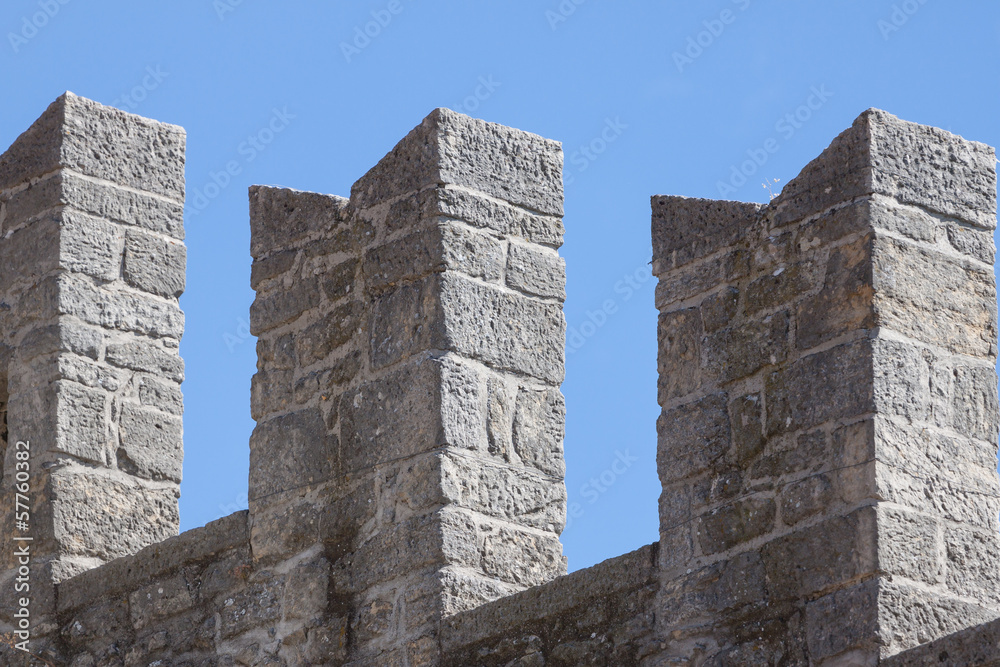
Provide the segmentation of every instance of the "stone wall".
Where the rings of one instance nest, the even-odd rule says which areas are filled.
[[[31,490],[37,502],[32,650],[46,662],[0,646],[3,664],[210,666],[329,665],[551,666],[989,664],[996,654],[998,547],[996,296],[993,274],[996,183],[992,149],[876,111],[866,112],[768,206],[654,196],[652,228],[660,352],[658,471],[662,482],[660,542],[568,576],[558,537],[565,522],[563,365],[562,154],[556,142],[440,109],[432,113],[352,188],[350,199],[259,185],[250,189],[252,330],[258,341],[258,369],[251,386],[250,509],[175,537],[180,458],[180,320],[183,136],[179,131],[66,95],[0,159],[0,256],[15,269],[1,274],[0,410],[9,414],[2,513],[7,536],[17,534],[8,490],[16,481],[16,441],[33,439]],[[4,541],[6,630],[13,629],[14,547]]]
[[[183,223],[185,136],[183,130],[105,107],[66,93],[0,157],[0,402],[6,403],[6,438],[0,445],[3,472],[0,557],[0,631],[11,629],[21,595],[14,595],[16,568],[29,560],[32,623],[36,634],[50,631],[54,601],[52,584],[176,534],[182,455],[182,401],[179,386],[185,372],[178,351],[184,320],[177,303],[186,279]],[[15,507],[17,489],[29,513]]]
[[[659,277],[660,405],[658,465],[663,488],[660,504],[662,588],[657,606],[666,655],[676,660],[722,659],[737,664],[863,664],[1000,615],[997,452],[996,295],[993,273],[996,184],[993,150],[938,130],[903,122],[884,112],[868,111],[767,206],[666,197],[653,197],[654,271]]]

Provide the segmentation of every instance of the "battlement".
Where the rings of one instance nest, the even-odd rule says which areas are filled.
[[[438,108],[352,186],[350,198],[262,186],[250,188],[252,332],[257,338],[258,365],[251,389],[249,509],[178,536],[183,364],[176,351],[183,331],[183,131],[66,94],[0,158],[0,410],[4,411],[0,633],[20,630],[22,555],[13,490],[23,479],[32,504],[30,656],[0,645],[4,664],[129,665],[416,665],[919,664],[921,652],[973,634],[980,652],[1000,616],[1000,480],[997,475],[997,315],[992,232],[997,218],[994,150],[870,109],[767,205],[658,196],[652,198],[653,270],[658,279],[660,541],[568,576],[559,537],[566,521],[563,376],[565,351],[562,150],[554,141]]]

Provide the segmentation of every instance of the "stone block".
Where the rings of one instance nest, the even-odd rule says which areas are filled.
[[[767,589],[771,600],[792,600],[804,598],[855,581],[860,577],[875,573],[878,565],[875,509],[862,508],[846,516],[834,516],[821,523],[770,541],[761,548],[761,555],[767,571]]]
[[[658,401],[662,406],[672,399],[679,398],[697,390],[701,382],[701,342],[704,337],[701,318],[698,309],[687,309],[660,314],[658,321],[658,343],[659,347],[658,362]]]
[[[829,420],[857,416],[874,411],[874,399],[872,385],[872,343],[866,339],[840,345],[802,358],[766,377],[767,435],[793,431],[818,425]]]
[[[49,212],[27,226],[6,233],[0,246],[0,261],[5,270],[0,274],[0,292],[5,294],[10,292],[14,285],[20,283],[25,287],[36,285],[41,277],[50,274],[60,266],[60,254],[59,249],[61,226],[59,213]]]
[[[66,274],[57,277],[59,314],[75,316],[87,323],[110,329],[135,333],[158,338],[167,337],[179,340],[184,332],[184,315],[176,304],[121,290],[109,290],[78,274]]]
[[[731,434],[726,394],[712,394],[697,401],[668,410],[664,410],[657,423],[658,442],[657,462],[659,477],[662,483],[687,478],[712,468],[730,449]]]
[[[740,292],[736,287],[725,287],[720,291],[705,298],[701,305],[701,312],[704,330],[710,333],[725,327],[734,319],[739,311],[739,304]]]
[[[968,436],[991,443],[996,443],[998,435],[998,419],[1000,419],[1000,407],[995,389],[997,385],[996,371],[992,366],[986,367],[963,366],[954,369],[952,401],[952,425],[955,430]]]
[[[766,443],[763,432],[763,408],[761,394],[750,394],[733,399],[729,405],[729,415],[735,449],[735,461],[742,469],[746,469],[749,463],[758,457],[763,450]]]
[[[352,340],[363,326],[364,315],[361,303],[357,301],[351,301],[334,307],[320,317],[318,321],[295,334],[296,357],[300,367],[308,367],[325,358]]]
[[[978,599],[988,606],[995,607],[1000,597],[1000,541],[995,531],[952,527],[946,527],[943,532],[944,561],[945,565],[944,580],[949,590],[958,596],[969,599]]]
[[[348,200],[342,197],[267,186],[251,186],[249,193],[250,201],[251,255],[257,260],[274,251],[284,251],[309,237],[329,237],[330,233],[347,224],[347,212]]]
[[[169,480],[180,483],[182,474],[183,444],[182,424],[180,418],[159,411],[149,410],[132,403],[125,403],[122,408],[119,430],[120,442],[116,457],[119,469],[141,477],[157,480]]]
[[[53,177],[53,182],[58,185],[60,202],[101,219],[133,226],[180,240],[184,239],[183,212],[183,202],[173,200],[127,188],[83,178],[70,171],[62,171]]]
[[[177,534],[179,519],[177,500],[179,494],[176,488],[153,488],[145,486],[133,477],[116,471],[65,468],[50,473],[51,499],[54,533],[60,544],[60,553],[96,558],[106,561],[135,553],[145,546],[157,543]]]
[[[351,202],[360,208],[370,207],[402,195],[440,184],[461,186],[524,208],[550,215],[562,216],[562,150],[558,143],[526,132],[470,118],[446,109],[436,109],[402,140],[373,168],[351,187]]]
[[[106,410],[108,398],[107,393],[100,389],[90,389],[71,382],[60,381],[55,384],[55,412],[54,416],[55,446],[56,451],[71,455],[86,461],[102,465],[106,463],[109,437]],[[49,433],[38,433],[36,440],[45,439]]]
[[[738,545],[769,533],[775,527],[776,505],[772,498],[749,498],[710,511],[699,518],[696,527],[702,552],[709,555],[726,551]]]
[[[84,273],[100,280],[112,281],[118,278],[122,268],[122,256],[125,239],[124,230],[118,225],[68,209],[57,214],[60,220],[59,241],[59,262],[61,267],[74,272]],[[183,264],[180,271],[183,275]]]
[[[250,320],[251,334],[257,336],[277,327],[295,320],[307,313],[313,315],[320,303],[320,290],[321,278],[317,276],[308,276],[292,281],[290,285],[278,286],[265,293],[258,293],[250,309]]]
[[[873,328],[875,320],[872,268],[872,242],[867,236],[853,242],[831,249],[826,264],[824,281],[818,293],[808,296],[797,305],[797,328],[796,344],[799,349],[809,349],[829,340],[857,330]]]
[[[565,425],[565,400],[559,389],[546,389],[540,390],[522,387],[518,392],[513,424],[512,439],[514,449],[521,461],[547,474],[560,478],[565,475],[565,464],[563,456],[563,440]]]
[[[993,234],[987,231],[982,231],[959,224],[953,223],[947,225],[947,237],[951,245],[960,252],[970,257],[992,266],[995,261],[996,249]]]
[[[942,565],[943,546],[939,537],[940,528],[938,520],[914,513],[880,506],[876,511],[879,532],[878,547],[879,568],[886,573],[933,586],[941,583],[945,575]]]
[[[654,273],[658,275],[734,245],[759,224],[761,205],[738,202],[720,201],[672,196],[654,196],[651,200]]]
[[[230,638],[257,627],[277,625],[281,618],[282,610],[281,602],[285,591],[285,577],[267,571],[260,572],[257,579],[226,600],[220,610],[220,635],[222,639]]]
[[[265,498],[284,492],[319,484],[330,479],[334,473],[340,470],[338,452],[339,448],[336,436],[327,434],[326,427],[318,409],[307,409],[302,411],[283,415],[258,424],[251,437],[249,495],[252,501],[261,501]]]
[[[184,363],[176,348],[164,347],[159,341],[130,337],[119,341],[108,343],[105,359],[114,366],[121,368],[144,372],[180,383],[184,381]]]
[[[503,520],[556,534],[560,533],[566,521],[566,489],[564,484],[529,470],[517,469],[476,458],[453,454],[435,455],[435,461],[439,462],[443,498],[446,502]],[[430,479],[422,478],[424,484]]]
[[[974,356],[996,355],[997,317],[996,291],[993,273],[987,267],[891,238],[876,238],[873,247],[875,305],[881,325],[928,344],[940,346],[952,352]]]
[[[703,359],[704,376],[722,385],[733,380],[749,376],[767,366],[783,362],[787,357],[789,346],[789,316],[787,312],[780,312],[768,316],[758,322],[753,321],[741,323],[706,336],[701,346]]]
[[[750,282],[745,289],[746,313],[752,317],[763,310],[770,310],[797,301],[814,288],[818,271],[814,260],[802,260],[792,263],[782,263],[772,271]]]
[[[852,650],[858,652],[855,664],[875,663],[878,655],[878,583],[873,580],[833,592],[806,604],[806,620],[809,654],[816,661],[844,654]],[[853,658],[848,654],[844,662]]]
[[[180,127],[149,120],[66,93],[56,103],[62,106],[62,141],[60,149],[60,165],[82,174],[166,197],[178,201],[184,201],[184,156],[186,139],[184,130]],[[95,151],[94,146],[101,146],[101,151]]]
[[[543,303],[531,298],[514,294],[472,281],[455,274],[446,274],[441,281],[441,301],[448,349],[481,361],[496,369],[523,373],[553,384],[559,384],[564,376],[565,335],[565,320],[561,305],[553,303]]]
[[[131,230],[126,234],[125,241],[124,261],[121,268],[124,279],[130,285],[138,289],[167,298],[177,298],[182,294],[185,286],[186,248],[183,243],[158,237],[138,230]]]
[[[522,587],[536,586],[566,573],[565,565],[562,556],[562,547],[557,535],[522,530],[508,524],[480,524],[480,529],[484,535],[484,541],[482,549],[482,571],[486,574],[502,581]]]
[[[367,250],[364,257],[363,268],[366,289],[374,293],[380,293],[401,283],[415,280],[437,272],[443,271],[445,267],[444,252],[444,242],[441,228],[435,225],[418,231]]]
[[[540,214],[536,211],[531,211],[463,189],[448,186],[429,191],[433,196],[428,205],[435,213],[466,222],[475,227],[489,229],[502,235],[519,237],[531,242],[555,248],[562,246],[564,228],[561,217]]]
[[[282,606],[285,620],[298,619],[318,619],[323,617],[327,609],[330,574],[330,565],[323,557],[314,560],[300,563],[289,573]]]
[[[449,357],[439,359],[423,358],[402,366],[391,374],[346,393],[340,399],[341,428],[345,469],[358,470],[384,462],[449,445],[464,449],[485,450],[485,402],[480,380],[471,367]]]
[[[155,377],[143,376],[136,380],[137,389],[140,405],[153,408],[179,416],[183,415],[183,397],[180,387],[173,382],[163,381]]]
[[[565,289],[566,278],[564,260],[551,250],[545,248],[511,243],[508,248],[506,272],[506,282],[509,287],[531,295],[558,299],[563,302],[566,298]]]
[[[299,254],[299,250],[286,250],[282,251],[274,251],[263,258],[254,260],[251,267],[251,276],[250,283],[251,289],[259,290],[263,283],[283,276],[292,269]]]
[[[874,398],[875,410],[881,415],[896,415],[907,419],[912,422],[924,422],[929,418],[930,398],[930,369],[922,350],[912,345],[884,339],[873,339],[872,344],[873,367],[874,373]]]
[[[829,475],[816,475],[787,485],[781,490],[780,505],[781,520],[785,525],[792,526],[811,517],[831,510],[836,496],[834,484]]]
[[[272,371],[261,371],[252,376],[251,381],[250,399],[251,417],[256,420],[264,418],[273,414],[283,412],[290,409],[294,400],[295,385],[293,370],[274,370]]]
[[[371,333],[371,364],[376,368],[386,366],[407,358],[416,353],[433,349],[446,349],[447,341],[445,335],[441,299],[441,276],[433,275],[416,282],[399,286],[393,291],[378,298],[374,305]]]
[[[195,604],[195,598],[183,576],[177,575],[151,584],[138,589],[129,595],[129,608],[133,627],[137,630],[144,628],[153,622],[161,620],[192,608]]]

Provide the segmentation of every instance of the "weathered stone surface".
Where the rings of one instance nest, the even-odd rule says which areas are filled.
[[[521,461],[559,479],[565,475],[565,465],[563,455],[563,441],[565,418],[565,400],[560,391],[555,389],[537,390],[522,387],[518,393],[513,425],[512,438],[514,448]]]
[[[184,378],[184,363],[177,353],[177,349],[162,346],[158,341],[143,339],[130,338],[125,342],[117,342],[109,343],[106,352],[106,360],[113,365],[122,368],[150,373],[180,383]]]
[[[157,411],[149,410],[131,403],[125,403],[122,408],[121,419],[119,427],[120,442],[117,454],[117,462],[119,469],[140,477],[158,480],[165,479],[181,483],[183,448],[182,424],[179,418]]]
[[[319,483],[328,480],[334,472],[340,470],[338,458],[338,445],[336,437],[328,435],[321,415],[318,410],[311,409],[289,414],[258,424],[251,437],[251,449],[249,495],[252,501],[266,503],[269,496]]]
[[[768,376],[766,382],[766,398],[768,409],[766,429],[768,436],[817,425],[831,419],[856,416],[870,412],[873,408],[871,345],[866,339],[831,348],[803,358]]]
[[[74,316],[88,323],[111,329],[155,337],[168,337],[180,340],[185,323],[183,313],[175,303],[120,290],[111,291],[93,283],[90,279],[71,274],[58,276],[55,280],[58,291],[58,306],[60,314]]]
[[[134,553],[144,546],[161,541],[176,534],[179,521],[177,506],[177,492],[175,487],[158,488],[145,486],[129,475],[118,472],[69,468],[52,473],[50,477],[52,488],[51,502],[55,535],[65,554],[91,557],[107,561]]]
[[[771,531],[774,527],[776,508],[773,498],[752,498],[713,510],[701,517],[698,523],[699,541],[704,554],[713,554],[725,551],[741,543],[754,539]]]
[[[705,374],[720,384],[748,376],[769,365],[774,365],[784,361],[788,353],[789,317],[787,312],[780,312],[769,316],[758,322],[745,322],[706,336],[702,344],[703,366]]]
[[[531,210],[551,215],[562,215],[562,151],[557,143],[529,133],[470,118],[446,109],[436,109],[371,170],[351,188],[351,201],[360,207],[371,206],[437,183],[447,183],[468,188]]]
[[[761,205],[738,202],[719,201],[672,196],[656,196],[651,199],[653,214],[652,234],[653,240],[654,274],[658,275],[735,244],[747,231],[758,223]]]
[[[726,394],[713,394],[695,402],[664,411],[657,422],[658,443],[657,462],[660,480],[665,483],[671,480],[683,479],[709,469],[714,463],[722,458],[730,448],[730,427]]]
[[[250,310],[250,325],[252,335],[258,335],[299,318],[302,314],[316,309],[320,302],[320,280],[314,275],[293,280],[289,286],[281,286],[263,295],[259,293]]]
[[[125,237],[124,261],[121,267],[125,281],[138,289],[165,297],[178,298],[184,290],[185,282],[186,250],[184,245],[174,240],[159,238],[147,233],[136,230],[130,230]]]
[[[669,400],[687,395],[694,391],[701,385],[701,341],[703,337],[701,317],[697,309],[688,309],[660,314],[658,325],[659,354],[658,361],[659,381],[658,386],[659,392],[658,401],[662,406]]]
[[[508,249],[506,272],[507,285],[512,288],[536,296],[555,298],[561,301],[565,300],[565,262],[556,252],[542,248],[534,248],[516,243],[511,243]]]
[[[991,272],[981,265],[958,259],[891,238],[876,238],[873,247],[875,306],[881,324],[925,343],[939,345],[950,351],[976,356],[996,355],[997,320],[996,289]]]
[[[872,244],[870,238],[862,237],[854,242],[833,248],[830,252],[825,269],[824,283],[818,293],[801,301],[796,308],[797,322],[796,343],[798,348],[805,350],[852,331],[872,328],[875,323],[875,313],[873,309]]]
[[[345,223],[345,210],[349,201],[342,197],[267,186],[252,186],[249,191],[250,202],[251,254],[255,259],[261,259],[274,250],[284,250],[311,235],[329,231]]]

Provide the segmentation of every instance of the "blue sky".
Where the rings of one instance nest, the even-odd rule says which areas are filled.
[[[192,528],[246,506],[250,379],[255,367],[255,340],[249,336],[250,270],[247,186],[272,184],[341,195],[434,107],[444,106],[562,141],[566,155],[566,257],[571,352],[567,355],[567,488],[577,511],[562,538],[573,570],[657,540],[658,483],[655,472],[656,360],[654,281],[647,277],[651,257],[649,196],[660,194],[766,201],[765,178],[785,183],[868,107],[881,107],[905,119],[938,126],[993,146],[1000,144],[999,4],[968,0],[875,0],[831,2],[720,0],[694,3],[585,0],[266,2],[259,0],[176,0],[166,3],[65,0],[6,0],[0,7],[0,75],[5,101],[0,112],[0,146],[7,146],[64,90],[187,128],[188,286],[181,303],[188,320],[181,351],[187,363],[182,529]],[[737,170],[756,157],[748,178]],[[233,177],[219,176],[234,161]]]

